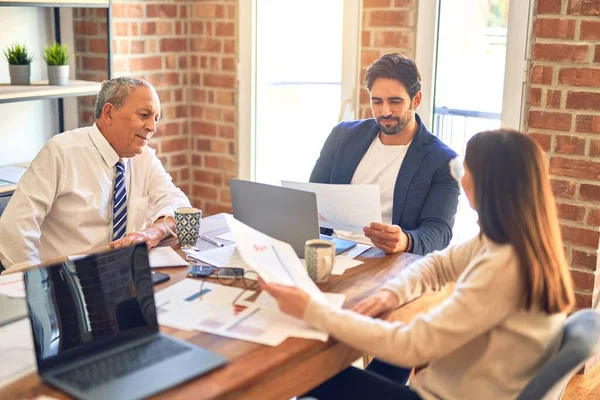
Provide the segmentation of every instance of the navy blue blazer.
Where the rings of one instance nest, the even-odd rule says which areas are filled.
[[[393,211],[392,222],[411,234],[414,242],[413,253],[422,255],[445,248],[450,242],[460,192],[458,184],[452,177],[449,170],[449,162],[457,154],[428,131],[417,114],[414,114],[419,127],[408,149],[397,178],[394,191]],[[335,126],[326,141],[310,177],[310,182],[337,184],[350,184],[357,167],[379,131],[378,123],[372,119],[342,122]]]

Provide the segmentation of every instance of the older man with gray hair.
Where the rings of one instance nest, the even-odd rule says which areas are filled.
[[[31,163],[0,220],[0,263],[6,268],[25,262],[37,263],[104,246],[120,247],[134,243],[146,242],[151,248],[168,235],[167,224],[173,229],[173,221],[164,217],[173,214],[173,208],[190,206],[188,198],[176,187],[151,148],[146,145],[155,132],[160,118],[160,102],[155,89],[145,80],[121,77],[103,82],[97,98],[95,113],[96,121],[92,126],[65,132],[50,139]]]

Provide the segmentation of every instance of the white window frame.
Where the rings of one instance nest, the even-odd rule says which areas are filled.
[[[525,100],[525,88],[527,79],[528,61],[528,46],[530,39],[533,2],[529,0],[510,0],[508,21],[509,27],[507,35],[505,72],[501,118],[501,127],[519,130],[523,127],[523,112]],[[415,61],[421,73],[423,97],[419,109],[419,114],[428,127],[432,128],[433,114],[437,44],[439,9],[440,0],[420,0],[418,4]]]
[[[256,8],[257,0],[245,0],[238,2],[238,31],[239,57],[237,67],[238,91],[238,131],[237,135],[238,143],[238,178],[250,180],[255,180],[256,128],[256,96],[257,92],[256,67],[257,32],[256,25],[257,17]],[[358,114],[360,76],[361,20],[362,0],[344,0],[343,33],[343,48],[341,104],[340,118],[347,119],[354,119]]]
[[[421,77],[421,83],[422,99],[418,109],[419,115],[429,129],[432,129],[435,73],[437,61],[437,41],[439,0],[421,0],[418,2],[417,19],[417,24],[415,58],[415,62],[419,70]]]
[[[533,9],[533,1],[529,0],[511,0],[510,2],[508,19],[509,27],[507,34],[506,57],[503,98],[501,118],[501,127],[510,129],[521,130],[523,126],[523,114],[525,103],[525,90],[527,81],[528,67],[528,50],[531,32]]]

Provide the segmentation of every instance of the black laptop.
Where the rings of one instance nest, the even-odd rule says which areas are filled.
[[[31,323],[39,375],[43,381],[64,391],[79,399],[141,399],[176,385],[226,364],[226,360],[220,356],[186,342],[175,339],[159,332],[147,249],[145,243],[136,246],[90,255],[76,260],[25,271],[26,300]]]
[[[357,242],[320,234],[316,194],[311,192],[237,179],[230,179],[230,186],[233,214],[236,219],[253,228],[274,238],[290,244],[300,258],[304,258],[304,246],[306,241],[310,239],[320,239],[332,241],[336,249],[336,254],[342,253],[357,245]]]

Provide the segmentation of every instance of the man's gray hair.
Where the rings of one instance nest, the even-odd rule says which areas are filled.
[[[143,79],[128,77],[118,77],[103,82],[97,97],[95,108],[95,118],[99,119],[102,113],[102,109],[106,103],[110,103],[118,109],[122,107],[128,95],[136,88],[140,86],[155,90],[151,84]]]

